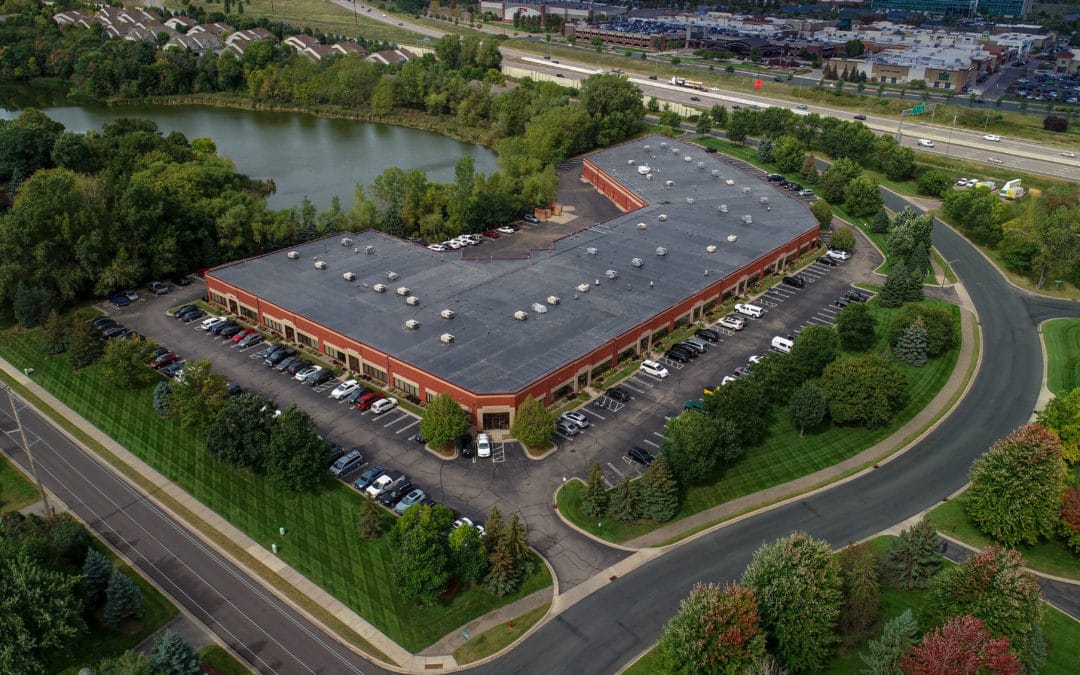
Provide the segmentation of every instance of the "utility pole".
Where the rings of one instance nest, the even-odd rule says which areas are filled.
[[[26,438],[25,433],[19,414],[14,393],[10,386],[3,384],[2,386],[7,392],[13,415],[15,421],[19,431],[22,447],[28,459],[32,474],[39,490],[39,493],[45,507],[46,515],[51,516],[55,514],[49,504],[46,492],[39,478],[37,468],[35,463]]]
[[[954,113],[954,117],[953,120],[951,128],[950,126],[949,137],[947,143],[946,154],[946,158],[948,158],[951,147],[951,140],[956,123],[957,118],[957,114]]]

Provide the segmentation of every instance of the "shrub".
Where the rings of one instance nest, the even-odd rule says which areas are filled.
[[[827,366],[823,374],[821,385],[829,406],[829,413],[835,423],[842,424],[860,424],[869,428],[884,426],[906,401],[907,393],[907,377],[898,365],[890,359],[876,354],[869,354],[859,357],[838,359]]]
[[[920,173],[917,182],[917,191],[922,194],[939,197],[953,188],[953,181],[950,175],[943,171],[935,169],[929,169]]]
[[[1047,115],[1043,121],[1044,130],[1060,133],[1068,131],[1069,122],[1066,117],[1054,115]]]
[[[830,245],[835,249],[843,250],[850,253],[855,250],[856,240],[853,232],[851,228],[847,226],[843,226],[836,229],[830,241]]]

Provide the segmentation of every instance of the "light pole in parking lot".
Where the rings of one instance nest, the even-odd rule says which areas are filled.
[[[27,441],[24,429],[19,414],[18,407],[14,393],[10,386],[2,384],[3,387],[7,392],[13,415],[14,420],[18,428],[21,441],[21,445],[28,459],[29,465],[32,473],[45,509],[46,516],[50,516],[54,515],[49,503],[47,495],[38,475],[36,464]]]

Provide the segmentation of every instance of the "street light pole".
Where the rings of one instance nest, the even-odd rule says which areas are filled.
[[[19,414],[14,393],[10,386],[3,384],[2,386],[7,392],[13,415],[15,421],[19,431],[22,447],[26,455],[35,481],[39,490],[39,493],[44,505],[47,517],[53,515],[46,492],[39,478],[35,461],[31,452],[26,438],[25,433]]]
[[[951,148],[951,140],[955,127],[957,118],[957,114],[955,112],[952,124],[950,128],[947,144],[946,155],[948,159]]]
[[[949,260],[946,260],[944,266],[942,270],[942,277],[941,288],[943,288],[947,277],[946,271],[950,265],[958,261],[960,259],[953,259]]]

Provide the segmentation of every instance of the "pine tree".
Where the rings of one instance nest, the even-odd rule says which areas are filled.
[[[493,506],[484,525],[485,529],[484,543],[489,552],[494,552],[497,543],[503,538],[505,530],[503,519],[500,511],[497,506]]]
[[[904,655],[914,646],[917,630],[917,625],[912,613],[910,608],[886,623],[880,639],[871,641],[868,646],[868,652],[859,655],[866,666],[862,673],[866,675],[902,675],[901,661]]]
[[[816,159],[812,153],[808,153],[805,158],[800,171],[800,175],[809,182],[813,183],[814,181],[809,180],[812,174],[816,177],[817,171]]]
[[[622,482],[613,489],[610,499],[608,515],[618,522],[627,523],[635,520],[637,510],[635,489],[627,477]]]
[[[383,532],[383,511],[373,497],[366,495],[361,505],[359,515],[358,526],[359,532],[361,537],[368,540],[375,539],[381,536]]]
[[[527,533],[523,522],[516,512],[511,518],[505,535],[508,545],[508,549],[514,561],[514,565],[520,579],[524,579],[534,571],[535,564],[527,540]]]
[[[109,626],[116,627],[127,620],[141,618],[143,611],[143,603],[141,591],[129,577],[119,570],[114,569],[106,591],[106,602],[104,610],[104,619]]]
[[[171,403],[172,389],[169,381],[161,381],[155,386],[153,396],[153,406],[155,411],[159,416],[164,417],[169,415],[171,411]]]
[[[764,163],[771,163],[773,158],[774,140],[770,137],[766,136],[762,136],[759,141],[757,149],[757,156],[758,160]]]
[[[608,496],[600,465],[595,463],[591,470],[582,500],[581,510],[586,515],[592,518],[600,517],[607,513],[608,503]]]
[[[162,675],[202,675],[202,669],[198,655],[180,636],[170,630],[166,631],[155,639],[151,659],[155,673]]]
[[[113,567],[109,559],[95,549],[91,548],[87,552],[86,558],[83,566],[82,589],[87,606],[92,607],[96,606],[103,597],[113,572]]]
[[[68,359],[73,369],[77,370],[94,363],[102,354],[104,349],[101,337],[91,324],[86,323],[81,317],[73,316],[69,324],[67,345]]]
[[[923,367],[927,361],[927,332],[924,323],[920,317],[907,327],[904,331],[896,345],[894,352],[897,359],[914,367]]]
[[[489,566],[484,585],[488,592],[500,597],[513,593],[519,587],[519,578],[508,537],[504,535],[493,541],[493,546],[489,546]],[[490,541],[490,531],[486,534]]]
[[[921,271],[917,265],[908,266],[907,277],[903,286],[903,296],[904,302],[921,302],[925,296],[923,284],[926,274],[925,268]]]
[[[841,552],[839,559],[842,573],[845,601],[841,608],[840,623],[841,633],[850,644],[861,641],[878,620],[881,595],[878,579],[878,556],[872,543],[865,542],[850,547]]]
[[[890,226],[890,220],[887,212],[885,208],[881,207],[878,211],[871,225],[871,232],[874,233],[883,234],[888,233]]]
[[[904,303],[907,287],[906,285],[910,276],[906,265],[901,261],[896,261],[890,269],[888,276],[879,296],[879,306],[892,308],[899,307]]]
[[[57,354],[66,350],[68,337],[67,336],[68,327],[66,321],[54,310],[50,314],[45,323],[42,338],[42,349],[45,354]]]
[[[679,500],[679,487],[672,472],[666,461],[663,457],[659,457],[651,463],[638,483],[637,497],[638,511],[641,516],[661,522],[665,522],[673,518],[677,513],[680,505]]]
[[[885,565],[888,575],[893,583],[905,590],[927,589],[930,581],[941,567],[941,560],[938,554],[938,542],[935,529],[927,518],[923,517],[920,521],[910,528],[902,530],[886,558]]]

